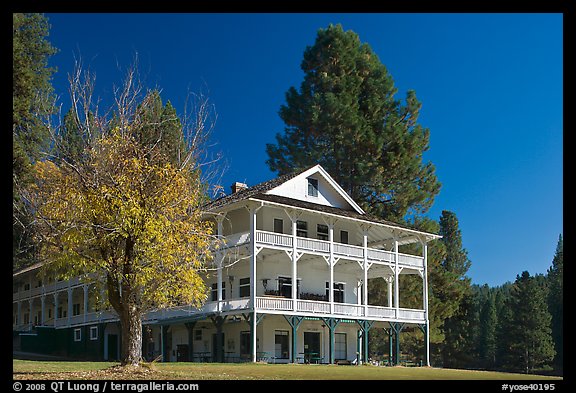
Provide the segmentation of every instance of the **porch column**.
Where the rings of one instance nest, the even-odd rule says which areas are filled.
[[[83,305],[84,309],[83,318],[84,323],[86,323],[88,310],[88,297],[89,287],[88,285],[84,285],[83,288]]]
[[[254,311],[252,325],[253,333],[251,336],[251,346],[253,349],[251,356],[252,358],[252,362],[256,362],[256,291],[256,264],[257,256],[256,243],[257,211],[261,208],[254,206],[249,209],[250,217],[251,258],[250,259],[250,295],[252,306]]]
[[[297,312],[297,290],[298,286],[297,281],[297,219],[292,217],[291,216],[292,226],[292,244],[293,242],[292,249],[292,288],[291,286],[292,294],[293,310]]]
[[[393,303],[392,298],[393,300],[392,291],[393,291],[392,286],[393,278],[390,274],[390,276],[386,277],[387,287],[388,307],[391,308],[393,307]]]
[[[292,329],[292,339],[291,362],[296,364],[297,360],[297,330],[304,318],[303,316],[292,315],[288,316],[289,315],[283,315],[286,320],[289,324]]]
[[[329,329],[329,364],[333,364],[335,360],[335,331],[337,327],[341,320],[337,318],[328,318],[322,317],[322,319],[325,324]]]
[[[41,326],[44,326],[45,320],[45,295],[42,295],[40,299],[41,301],[41,315],[40,322],[39,320]]]
[[[67,290],[68,297],[67,312],[67,321],[68,325],[70,325],[73,308],[73,288],[70,288],[70,286]]]
[[[330,252],[329,259],[329,267],[330,273],[329,292],[330,314],[334,314],[334,241],[333,243],[334,226],[332,222],[328,224],[329,234],[329,248]]]
[[[430,367],[430,359],[429,355],[430,351],[429,323],[428,306],[428,293],[427,270],[427,244],[425,240],[423,243],[423,261],[424,265],[423,278],[423,291],[424,307],[425,321],[426,329],[425,327],[426,362],[426,366]]]
[[[196,326],[197,321],[191,321],[193,322],[188,322],[184,324],[187,330],[188,336],[188,361],[192,362],[193,360],[193,347],[194,339],[193,335],[195,324]]]
[[[58,314],[59,302],[58,296],[59,292],[55,292],[53,295],[54,299],[54,326],[56,326],[56,322],[58,318]]]
[[[364,276],[363,283],[364,283],[363,292],[364,316],[368,316],[368,248],[367,243],[368,245],[368,231],[366,228],[363,232],[363,248],[364,248],[363,252],[364,256],[363,271]]]
[[[394,282],[394,307],[396,308],[395,313],[396,318],[400,317],[399,316],[399,266],[398,264],[399,260],[398,245],[398,241],[396,238],[394,241],[395,267]]]
[[[221,311],[223,296],[222,271],[222,267],[223,255],[220,255],[220,251],[216,256],[217,260],[217,299],[218,303],[217,307],[218,311]],[[223,227],[222,222],[223,224],[224,215],[216,215],[217,227],[217,236],[220,241],[223,235]]]
[[[34,319],[33,310],[33,298],[30,298],[29,301],[29,322],[28,324],[30,327],[33,326]]]
[[[17,303],[17,326],[19,326],[22,324],[22,320],[21,303],[23,302],[19,301]]]

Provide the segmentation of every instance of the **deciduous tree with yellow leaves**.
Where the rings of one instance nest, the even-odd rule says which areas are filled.
[[[83,276],[105,286],[109,303],[119,316],[122,334],[122,364],[138,365],[142,357],[142,317],[148,310],[184,304],[201,305],[206,299],[207,289],[199,273],[211,259],[211,250],[214,245],[211,226],[201,219],[201,205],[207,200],[198,161],[199,139],[206,136],[206,118],[209,113],[205,100],[198,114],[205,118],[193,124],[202,125],[182,133],[174,147],[178,152],[170,151],[162,141],[166,139],[165,112],[148,110],[147,105],[158,100],[158,92],[146,94],[139,102],[133,73],[129,73],[124,89],[117,92],[117,106],[112,120],[96,119],[93,115],[85,116],[85,122],[81,121],[80,111],[76,112],[77,125],[84,146],[80,154],[69,157],[58,153],[35,164],[35,186],[29,190],[29,203],[35,214],[41,254],[47,270],[59,272],[65,277]],[[181,122],[170,119],[170,129]],[[147,138],[141,138],[145,130]]]

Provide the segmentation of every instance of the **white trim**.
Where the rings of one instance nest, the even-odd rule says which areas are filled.
[[[74,342],[81,342],[82,340],[82,332],[81,328],[75,328],[73,332],[73,336]],[[78,337],[77,335],[78,332]]]

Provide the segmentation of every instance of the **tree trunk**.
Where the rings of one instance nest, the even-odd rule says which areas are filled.
[[[138,365],[142,360],[142,326],[141,315],[137,312],[133,306],[126,306],[120,316],[121,330],[121,363],[124,365]]]

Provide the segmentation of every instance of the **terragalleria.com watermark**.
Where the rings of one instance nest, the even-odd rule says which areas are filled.
[[[13,390],[17,392],[23,391],[30,392],[51,391],[55,393],[70,391],[100,393],[107,392],[136,392],[140,393],[150,391],[199,391],[199,385],[195,383],[184,383],[161,382],[149,381],[137,383],[133,382],[116,382],[110,381],[88,382],[66,381],[38,382],[18,382],[13,382]]]

